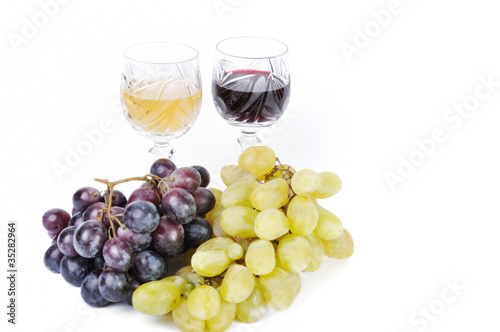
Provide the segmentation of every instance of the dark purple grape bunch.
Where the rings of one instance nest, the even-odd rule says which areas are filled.
[[[53,239],[53,243],[45,253],[44,262],[47,268],[54,273],[60,273],[69,284],[81,288],[81,296],[86,303],[95,307],[100,307],[113,302],[128,301],[127,296],[140,285],[139,281],[128,272],[132,267],[137,252],[143,251],[149,247],[152,239],[150,234],[135,234],[126,227],[124,221],[124,207],[127,203],[127,199],[124,194],[114,189],[111,198],[109,189],[102,195],[96,188],[85,187],[78,190],[73,196],[73,216],[61,209],[53,209],[46,212],[42,219],[43,225]],[[162,270],[157,273],[166,276],[167,268],[166,261],[163,261]],[[150,230],[153,231],[159,221],[159,216],[156,208],[153,209],[157,220]],[[145,204],[152,204],[148,202],[141,202]]]
[[[124,302],[130,304],[133,293],[142,283],[161,279],[167,275],[168,267],[167,260],[181,256],[189,248],[195,248],[212,237],[212,225],[203,217],[215,207],[215,196],[207,187],[210,181],[210,175],[204,167],[198,166],[177,168],[173,162],[167,159],[159,159],[152,164],[149,174],[142,178],[132,178],[114,182],[103,180],[96,180],[108,184],[108,189],[103,193],[92,187],[82,187],[74,193],[72,201],[73,205],[72,215],[61,209],[51,209],[42,216],[43,225],[53,241],[44,257],[44,263],[50,271],[61,274],[64,280],[74,286],[81,287],[81,296],[86,303],[94,307],[100,307],[115,302]],[[139,179],[144,180],[141,186],[132,192],[128,198],[121,192],[113,188],[116,184]]]

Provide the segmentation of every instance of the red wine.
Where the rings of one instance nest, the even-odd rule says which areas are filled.
[[[289,101],[290,91],[290,84],[289,79],[279,77],[269,72],[250,70],[236,70],[238,71],[226,72],[219,82],[214,81],[212,91],[216,107],[224,119],[231,124],[249,126],[266,126],[271,125],[277,121],[283,114]]]

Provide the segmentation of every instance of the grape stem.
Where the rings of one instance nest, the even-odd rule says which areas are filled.
[[[279,165],[274,166],[273,170],[266,176],[266,180],[269,180],[272,176],[274,174],[279,171],[282,176],[283,179],[285,180],[293,194],[291,198],[296,195],[295,194],[291,185],[291,180],[294,174],[290,169],[290,166],[285,167],[281,162],[277,156],[276,160]]]
[[[107,189],[106,192],[109,192],[107,200],[105,203],[108,206],[104,209],[108,216],[110,222],[111,230],[109,238],[118,236],[117,235],[114,225],[113,219],[125,230],[125,227],[116,217],[111,215],[111,210],[114,190],[114,186],[124,183],[132,181],[148,181],[148,183],[155,181],[166,181],[160,177],[153,174],[148,174],[141,177],[132,177],[116,181],[110,181],[106,179],[93,179],[97,182],[103,183],[107,185]],[[99,217],[98,221],[102,223],[102,219],[103,213]],[[170,189],[167,183],[164,184]]]
[[[116,185],[132,181],[150,181],[155,180],[160,181],[164,179],[160,177],[153,174],[147,174],[147,175],[140,177],[132,177],[116,181],[110,181],[106,179],[94,179],[95,181],[103,183],[107,185],[109,190],[110,189]]]
[[[111,218],[117,222],[120,226],[121,228],[125,230],[127,228],[124,224],[123,225],[117,217],[116,215],[110,215],[110,219]]]
[[[109,194],[108,197],[108,201],[105,203],[108,203],[107,212],[108,213],[108,217],[112,231],[114,237],[118,236],[114,227],[114,223],[111,217],[111,211],[113,196],[114,188],[114,184],[110,185],[112,186],[108,185]]]

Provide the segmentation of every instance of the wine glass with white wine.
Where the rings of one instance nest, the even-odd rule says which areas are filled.
[[[149,151],[158,158],[171,158],[175,152],[170,143],[174,139],[183,135],[191,128],[198,116],[201,105],[202,93],[202,87],[198,56],[196,49],[183,44],[164,42],[153,42],[134,45],[126,49],[124,53],[124,62],[121,87],[121,100],[126,118],[130,125],[141,134],[154,142],[154,146]]]

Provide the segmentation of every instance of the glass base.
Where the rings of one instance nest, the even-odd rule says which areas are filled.
[[[149,150],[150,153],[154,155],[156,159],[166,158],[167,159],[171,159],[175,153],[175,152],[174,148],[170,145],[170,142],[160,142],[162,143],[155,142],[153,147]]]

